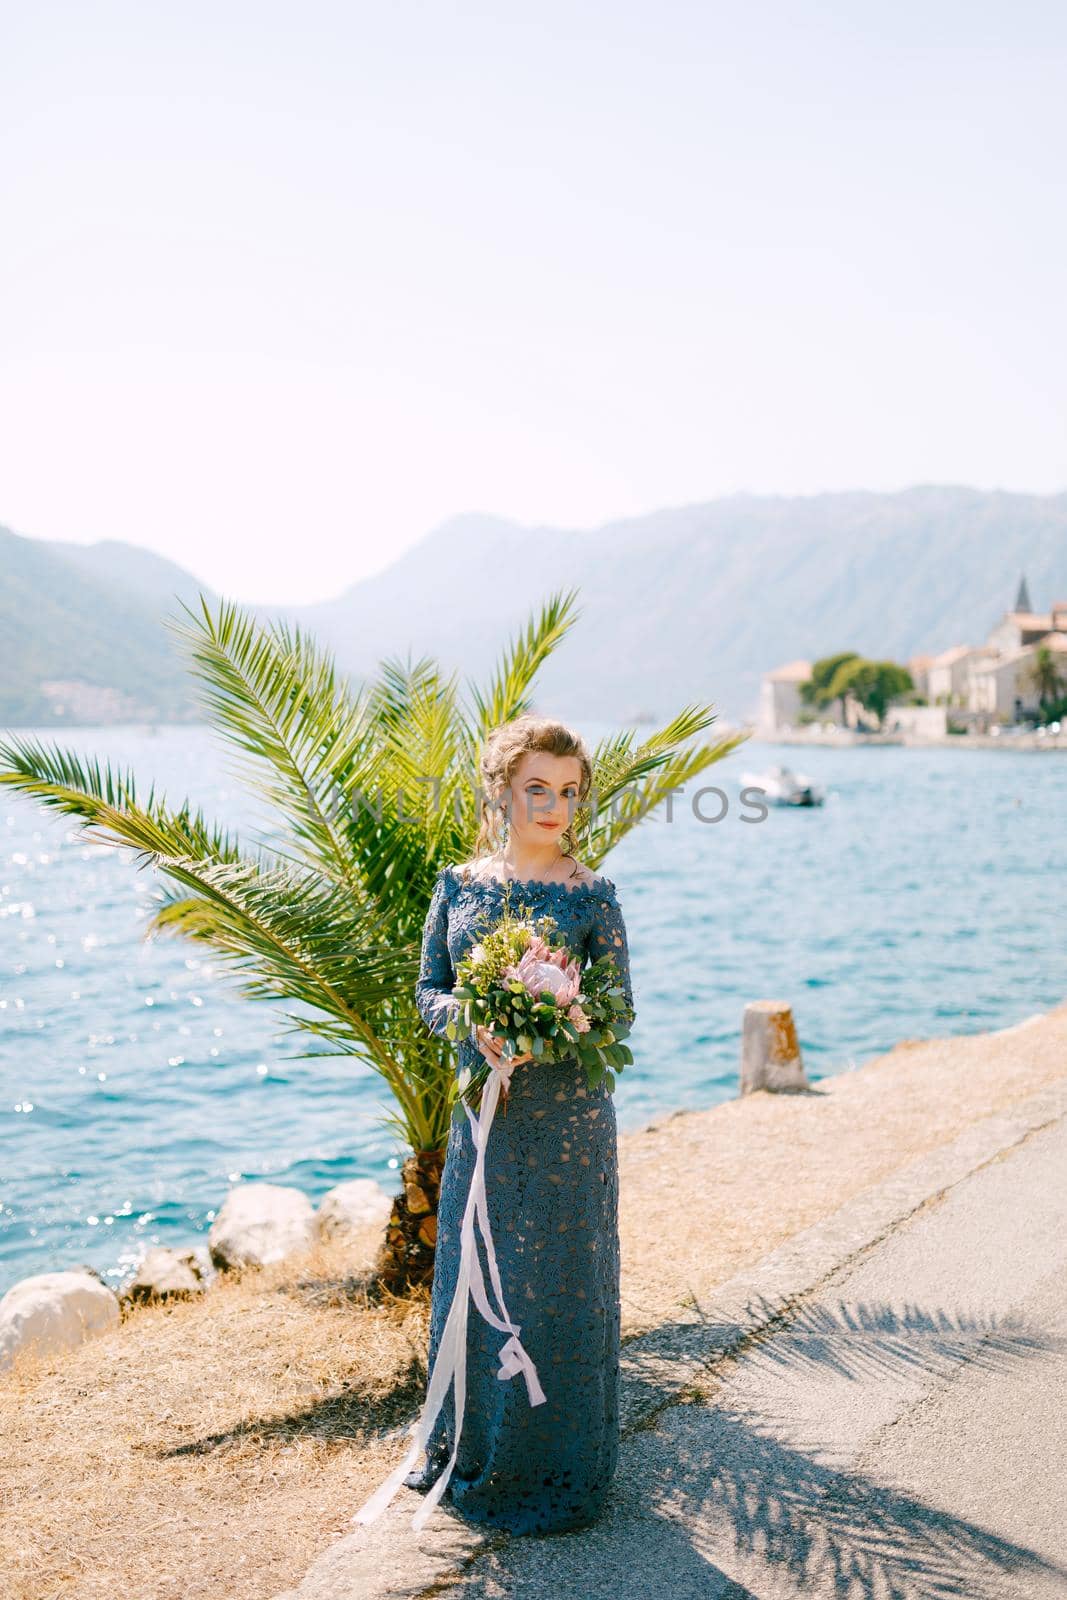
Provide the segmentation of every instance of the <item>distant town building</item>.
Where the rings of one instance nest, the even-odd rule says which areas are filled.
[[[886,718],[886,728],[910,729],[929,737],[947,731],[948,716],[980,730],[1036,714],[1041,699],[1032,677],[1039,648],[1048,648],[1060,664],[1060,678],[1067,683],[1067,600],[1055,600],[1047,613],[1033,612],[1025,575],[1021,577],[1013,609],[1004,613],[982,645],[957,644],[935,655],[915,655],[907,664],[917,695],[929,702],[926,707],[895,705]],[[800,694],[800,684],[810,677],[812,663],[798,659],[763,675],[758,729],[768,736],[795,728],[809,710]],[[825,721],[837,720],[841,707],[832,705],[815,714]],[[857,708],[845,705],[846,724],[855,725]]]
[[[933,657],[927,672],[927,697],[932,704],[953,705],[963,704],[972,658],[980,652],[967,645],[956,645]]]
[[[1061,677],[1067,677],[1067,600],[1055,600],[1046,614],[1033,612],[1025,575],[1021,580],[1014,608],[1005,614],[989,634],[985,659],[973,661],[964,704],[967,710],[997,721],[1013,721],[1039,711],[1040,696],[1033,682],[1033,671],[1039,647],[1047,647],[1061,663]]]
[[[1050,633],[1067,630],[1067,602],[1057,602],[1049,613],[1039,614],[1028,611],[1014,610],[1006,613],[990,634],[987,643],[995,650],[1004,653],[1037,643]]]
[[[770,734],[796,724],[804,705],[799,692],[799,685],[811,678],[812,662],[799,658],[766,674],[762,677],[758,726]]]
[[[57,720],[104,724],[125,721],[157,720],[161,713],[157,706],[150,704],[123,690],[91,684],[78,680],[41,680],[40,689],[48,704],[48,709]]]
[[[928,654],[919,654],[909,658],[906,664],[912,679],[916,694],[928,699],[928,672],[935,658]]]
[[[1060,678],[1067,681],[1067,632],[1048,633],[1037,642],[989,659],[975,671],[970,682],[967,710],[988,714],[995,720],[1013,722],[1039,711],[1040,697],[1032,675],[1039,644],[1043,644],[1053,651],[1060,664]]]

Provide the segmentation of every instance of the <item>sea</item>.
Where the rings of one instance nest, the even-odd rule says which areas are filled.
[[[741,1021],[747,1001],[782,998],[792,1005],[809,1080],[851,1071],[902,1041],[1006,1028],[1067,998],[1067,760],[1059,753],[882,747],[801,749],[748,742],[686,784],[623,837],[599,868],[613,880],[626,918],[637,1019],[630,1042],[635,1062],[619,1075],[614,1097],[620,1130],[636,1129],[677,1108],[706,1107],[738,1094]],[[212,951],[175,937],[145,938],[160,881],[154,868],[30,798],[0,787],[0,1293],[27,1275],[87,1263],[119,1289],[150,1244],[201,1244],[230,1186],[257,1179],[300,1188],[314,1204],[337,1182],[367,1176],[392,1189],[404,1151],[382,1122],[389,1094],[374,1070],[347,1057],[298,1055],[315,1041],[286,1032],[281,1003],[244,1000]],[[270,837],[278,823],[241,769],[237,753],[206,725],[12,731],[134,773],[139,789],[190,802],[250,840]],[[746,790],[745,777],[783,762],[825,788],[825,804],[807,809],[762,808]],[[614,729],[582,726],[589,745]]]

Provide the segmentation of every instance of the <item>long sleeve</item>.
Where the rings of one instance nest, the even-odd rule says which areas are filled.
[[[620,974],[627,1002],[632,1011],[634,1006],[627,933],[622,911],[614,892],[597,897],[595,916],[588,943],[589,961],[595,961],[608,952],[613,955]]]
[[[445,875],[442,870],[435,882],[424,925],[419,973],[415,987],[416,1004],[421,1016],[432,1033],[444,1039],[447,1022],[458,1013],[459,1003],[450,998],[456,979],[447,943],[448,921],[448,907]]]

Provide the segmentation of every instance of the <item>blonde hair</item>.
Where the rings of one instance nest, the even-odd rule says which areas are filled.
[[[578,806],[589,797],[593,774],[590,755],[580,735],[560,721],[530,713],[525,713],[493,728],[488,735],[479,762],[481,791],[479,827],[474,850],[474,858],[492,853],[500,845],[502,834],[502,798],[512,779],[523,756],[530,752],[542,752],[559,757],[575,757],[580,767]],[[577,824],[573,819],[559,839],[564,853],[574,854],[576,842],[574,835]]]

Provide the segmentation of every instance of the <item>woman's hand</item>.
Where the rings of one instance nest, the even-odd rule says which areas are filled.
[[[504,1041],[492,1033],[490,1029],[483,1025],[478,1025],[476,1029],[476,1045],[490,1065],[500,1071],[507,1087],[511,1074],[511,1068],[532,1059],[532,1052],[525,1052],[514,1056],[505,1064],[502,1059]]]

